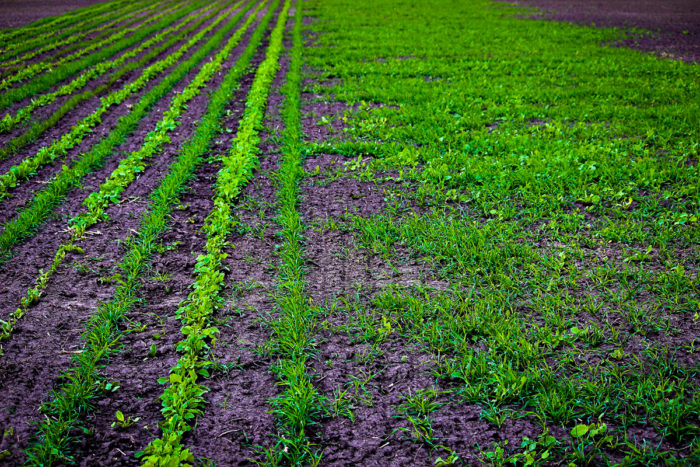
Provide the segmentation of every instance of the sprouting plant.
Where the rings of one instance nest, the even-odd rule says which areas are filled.
[[[523,437],[521,444],[522,452],[514,454],[513,458],[517,460],[524,465],[540,465],[552,457],[553,452],[558,448],[561,442],[552,436],[551,436],[547,430],[540,434],[536,440],[531,439],[527,436]]]
[[[446,403],[436,401],[439,394],[437,390],[433,388],[419,390],[413,393],[409,390],[409,394],[405,396],[405,400],[398,408],[400,412],[421,415],[427,415],[437,410]]]
[[[171,273],[167,273],[158,271],[152,275],[151,279],[155,281],[162,282],[169,282],[172,278],[173,274]]]
[[[505,441],[494,443],[491,451],[480,450],[480,458],[482,462],[492,466],[502,466],[512,462],[513,463],[517,462],[517,457],[507,455],[506,449],[508,442],[506,439]]]
[[[450,448],[446,446],[442,445],[438,445],[434,448],[443,450],[447,452],[447,456],[444,458],[441,456],[437,457],[433,462],[433,465],[438,466],[442,466],[453,465],[459,462],[460,459],[457,453]]]
[[[116,421],[111,424],[112,427],[118,426],[120,428],[125,429],[129,427],[140,420],[140,416],[133,419],[132,420],[131,416],[125,417],[121,411],[117,410],[116,413]]]
[[[589,465],[595,461],[597,457],[601,454],[604,447],[614,447],[614,439],[612,435],[608,434],[607,424],[603,423],[594,423],[589,425],[581,424],[576,425],[570,432],[572,439],[573,450],[571,455],[577,465]]]
[[[353,407],[352,403],[354,398],[350,393],[350,388],[342,389],[338,387],[333,390],[333,396],[327,399],[324,407],[326,412],[329,416],[334,418],[340,416],[344,416],[348,418],[352,421],[354,421]]]

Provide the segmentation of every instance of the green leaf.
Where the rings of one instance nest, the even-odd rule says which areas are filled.
[[[575,438],[579,438],[583,436],[588,432],[589,428],[588,426],[583,424],[579,424],[574,427],[571,431],[571,436]]]

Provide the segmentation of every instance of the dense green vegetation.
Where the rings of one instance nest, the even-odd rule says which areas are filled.
[[[308,64],[317,72],[320,83],[308,89],[353,105],[342,114],[322,117],[319,126],[340,118],[346,129],[326,142],[307,146],[307,155],[329,152],[356,158],[347,171],[362,180],[399,183],[402,188],[390,190],[385,211],[369,218],[348,215],[341,227],[354,233],[361,247],[395,264],[416,258],[447,284],[444,288],[391,283],[373,297],[371,304],[348,308],[359,316],[344,327],[351,335],[370,340],[381,339],[381,323],[387,323],[408,343],[415,342],[435,357],[430,369],[458,404],[479,403],[484,418],[499,426],[518,417],[537,421],[541,432],[533,444],[481,446],[483,462],[542,462],[548,455],[579,465],[598,462],[655,463],[700,453],[700,408],[697,322],[700,310],[697,245],[700,231],[699,183],[700,73],[699,65],[661,59],[632,50],[600,45],[622,39],[624,32],[515,18],[521,11],[490,2],[383,2],[311,1],[316,46],[306,49]],[[632,433],[637,426],[654,427],[654,439],[637,439]],[[429,433],[430,414],[424,413],[421,433]],[[420,440],[434,446],[440,442],[424,434]]]

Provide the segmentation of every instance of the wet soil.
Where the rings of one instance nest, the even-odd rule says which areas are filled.
[[[126,20],[113,22],[114,20],[106,22],[105,24],[113,24],[107,28],[97,31],[88,31],[83,39],[78,40],[76,43],[68,44],[46,52],[40,53],[33,57],[25,60],[20,64],[4,67],[0,65],[0,77],[4,78],[9,75],[13,75],[27,65],[45,61],[56,61],[73,54],[79,51],[82,43],[90,43],[90,41],[101,41],[118,32],[125,28],[130,28],[139,27],[152,16],[159,13],[158,9],[157,10],[138,11],[136,15]],[[24,81],[13,84],[11,87],[16,87],[21,85]],[[138,31],[128,33],[126,37],[132,35]],[[102,48],[110,46],[112,43],[107,43]],[[77,59],[85,58],[88,55],[83,55]],[[98,52],[101,48],[90,52],[93,53]]]
[[[341,156],[321,154],[305,158],[304,169],[308,175],[301,185],[299,210],[306,225],[305,242],[307,292],[312,301],[324,309],[325,319],[319,327],[317,348],[310,365],[315,386],[330,408],[339,398],[346,401],[347,411],[326,413],[312,432],[312,440],[323,454],[322,465],[431,465],[440,457],[447,458],[450,452],[415,437],[410,423],[401,408],[407,397],[419,391],[433,389],[439,392],[450,389],[429,373],[434,356],[399,335],[394,335],[383,341],[365,340],[351,332],[355,306],[371,308],[370,299],[390,284],[419,285],[440,289],[447,287],[447,283],[436,278],[426,265],[408,257],[407,251],[397,251],[398,262],[390,264],[379,256],[359,247],[347,226],[353,216],[367,217],[384,212],[395,198],[414,191],[410,185],[387,180],[361,181],[348,166],[350,160]],[[480,406],[451,400],[444,394],[439,397],[440,409],[430,415],[434,445],[446,445],[468,464],[478,464],[477,446],[488,447],[497,442],[519,443],[523,433],[537,431],[530,420],[511,420],[498,430],[482,418]],[[342,102],[322,102],[319,95],[307,94],[303,96],[302,123],[307,142],[317,142],[343,133],[339,117],[347,109]],[[415,204],[405,202],[399,209],[407,214],[420,210]],[[328,125],[316,125],[322,116],[334,117]]]
[[[533,416],[509,417],[499,426],[485,419],[483,407],[460,399],[458,383],[431,374],[439,357],[411,339],[409,330],[394,329],[379,337],[363,334],[358,324],[361,312],[373,310],[372,299],[389,284],[420,285],[439,291],[450,286],[434,270],[398,246],[390,261],[359,246],[350,226],[353,216],[367,217],[389,211],[408,215],[422,210],[412,202],[413,185],[380,178],[369,182],[358,178],[343,156],[319,154],[305,158],[298,207],[306,227],[303,240],[307,289],[311,306],[319,308],[319,322],[308,370],[326,409],[309,431],[309,437],[323,455],[322,465],[431,465],[454,452],[467,466],[480,464],[480,451],[492,451],[494,443],[508,442],[509,448],[519,448],[523,435],[534,439],[543,430]],[[259,168],[232,209],[237,220],[225,261],[226,305],[215,312],[214,321],[221,334],[211,353],[211,377],[202,382],[209,388],[204,412],[183,440],[200,464],[243,465],[265,460],[261,450],[275,446],[277,429],[268,401],[280,393],[266,345],[271,335],[269,321],[278,318],[276,306],[278,251],[282,243],[277,216],[281,90],[288,64],[285,56],[269,97]],[[171,216],[169,225],[142,281],[139,302],[125,323],[122,350],[111,357],[103,373],[118,389],[99,397],[88,420],[90,436],[77,435],[76,463],[82,465],[130,465],[139,463],[134,454],[160,435],[160,377],[165,377],[178,358],[175,348],[182,335],[175,311],[190,291],[197,255],[204,250],[203,220],[212,207],[213,185],[221,162],[215,156],[229,149],[257,66],[264,56],[259,52],[225,112],[222,131]],[[18,464],[35,428],[28,422],[41,416],[36,410],[83,343],[78,339],[85,320],[114,292],[117,282],[109,279],[125,251],[123,240],[133,234],[148,203],[146,198],[162,177],[180,145],[189,138],[208,101],[206,91],[192,101],[171,141],[122,196],[122,202],[108,209],[109,220],[95,227],[80,245],[85,253],[71,253],[39,302],[21,322],[0,360],[0,427],[14,430],[0,440],[0,451],[11,451],[5,462]],[[110,173],[124,154],[137,149],[166,109],[171,96],[194,77],[195,69],[160,102],[108,162],[84,180],[35,237],[17,248],[18,255],[0,270],[0,301],[6,304],[0,317],[5,316],[67,236],[65,221],[79,212],[81,202]],[[318,142],[344,134],[341,116],[347,109],[343,103],[320,100],[318,95],[304,94],[301,120],[306,142]],[[432,432],[431,443],[415,433],[404,402],[419,391],[434,391],[436,406],[427,416]],[[112,427],[117,410],[139,420],[127,428]],[[631,427],[631,433],[653,440],[648,427]],[[559,427],[548,427],[557,438],[564,439],[569,434]],[[376,312],[370,331],[383,327]],[[216,89],[224,75],[223,70],[209,86]],[[334,410],[333,401],[343,403],[346,410]],[[239,45],[224,70],[243,49]],[[331,117],[328,124],[316,125],[323,116]],[[630,342],[630,352],[643,344]],[[35,179],[46,180],[50,170]],[[7,203],[22,202],[19,195]]]
[[[132,315],[142,323],[154,323],[153,334],[125,338],[125,352],[116,356],[105,372],[112,378],[128,379],[129,386],[104,398],[91,420],[95,436],[83,445],[79,456],[83,465],[93,465],[107,459],[120,464],[138,464],[134,454],[160,435],[158,424],[161,420],[159,397],[164,390],[156,379],[166,376],[178,357],[173,346],[181,339],[180,324],[175,315],[178,305],[190,291],[188,286],[195,278],[193,272],[197,255],[203,252],[206,239],[201,227],[206,216],[213,206],[213,187],[220,164],[216,159],[197,170],[197,176],[181,199],[180,207],[172,213],[172,227],[162,238],[167,251],[154,259],[151,265],[152,272],[142,291],[143,303]],[[208,455],[222,456],[226,459],[244,459],[254,454],[246,444],[237,442],[239,437],[259,441],[270,429],[269,416],[264,409],[266,399],[259,396],[274,389],[274,382],[262,370],[270,366],[268,361],[260,362],[252,347],[263,342],[255,312],[243,313],[245,294],[235,295],[237,281],[249,281],[256,264],[242,263],[241,255],[247,256],[246,237],[234,235],[231,240],[234,246],[226,263],[227,281],[233,287],[225,293],[241,301],[229,301],[224,309],[217,311],[215,324],[221,332],[212,356],[214,362],[210,378],[203,382],[210,390],[204,415],[198,420],[194,431],[186,435],[184,442],[191,447],[196,459]],[[245,104],[246,96],[254,76],[250,73],[242,78],[240,88],[231,95],[231,103],[224,113],[223,130],[208,156],[213,156],[229,149]],[[112,424],[116,409],[144,416],[138,424],[116,434]],[[252,62],[251,71],[264,59],[260,51]],[[262,244],[256,256],[270,250],[269,245]],[[154,344],[157,349],[156,358],[148,357]],[[151,170],[154,174],[163,173],[155,165]],[[135,366],[144,369],[138,374],[132,373]],[[246,306],[256,301],[248,296]],[[263,51],[267,45],[264,41],[258,50]],[[235,454],[228,453],[235,448]]]
[[[662,56],[696,62],[700,61],[700,2],[693,0],[596,0],[592,1],[576,0],[511,0],[507,2],[540,8],[544,18],[556,21],[564,21],[584,25],[594,25],[598,27],[638,28],[651,31],[652,35],[639,35],[624,41],[620,45],[657,53]]]

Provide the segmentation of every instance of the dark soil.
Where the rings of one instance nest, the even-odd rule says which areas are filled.
[[[144,280],[141,292],[142,302],[130,315],[131,320],[148,325],[144,332],[125,335],[123,340],[124,351],[114,357],[104,372],[110,381],[121,381],[121,389],[102,398],[90,422],[95,435],[80,448],[78,454],[82,465],[94,465],[106,459],[121,465],[139,463],[134,455],[160,434],[158,424],[162,420],[159,397],[165,388],[157,382],[158,378],[166,376],[179,357],[174,347],[182,338],[176,312],[181,301],[187,297],[197,254],[203,251],[206,238],[201,226],[205,217],[212,207],[213,187],[220,164],[207,162],[198,170],[196,177],[189,185],[187,192],[180,198],[181,208],[173,211],[169,230],[162,236],[163,253],[158,254],[151,263],[151,272]],[[249,73],[241,82],[242,87],[236,93],[229,108],[232,116],[223,123],[236,129],[241,102],[253,79]],[[133,426],[122,430],[113,428],[114,414],[117,410],[142,419]],[[231,136],[227,134],[218,140],[212,151],[222,151],[230,146]],[[164,171],[154,167],[151,171],[155,176]],[[207,384],[218,379],[219,373],[215,371],[212,378]],[[150,355],[153,344],[157,350],[155,355]],[[132,370],[137,366],[141,369],[137,374]],[[156,181],[144,184],[154,186]],[[142,211],[145,206],[140,206],[137,211]],[[203,106],[194,104],[198,109]]]
[[[368,306],[369,299],[390,283],[405,285],[418,284],[435,288],[444,288],[448,284],[434,278],[425,266],[410,260],[403,260],[391,267],[381,258],[357,247],[352,234],[341,229],[329,230],[322,226],[330,219],[342,225],[346,212],[368,217],[386,206],[383,195],[406,188],[386,183],[360,182],[347,175],[322,187],[306,182],[302,188],[300,210],[310,228],[306,231],[306,244],[308,292],[311,298],[329,312],[319,332],[319,341],[312,365],[318,392],[332,400],[345,389],[353,416],[352,421],[347,415],[329,416],[323,419],[315,432],[316,441],[323,453],[323,465],[337,466],[354,464],[403,466],[429,465],[439,457],[446,458],[450,452],[435,448],[411,435],[412,428],[400,408],[408,396],[422,390],[434,389],[438,392],[451,389],[428,373],[436,357],[395,334],[382,343],[350,336],[337,327],[350,323],[351,310],[346,309],[330,312],[333,303],[340,304],[346,299]],[[430,416],[435,444],[447,446],[469,465],[478,464],[477,445],[486,448],[497,442],[519,443],[523,435],[539,431],[532,420],[508,420],[499,430],[482,418],[479,406],[451,399],[443,394],[436,399],[443,406]],[[306,167],[332,167],[335,161],[331,156],[306,159]],[[353,385],[355,380],[368,380],[363,389],[358,389]]]
[[[625,41],[620,45],[657,53],[662,56],[696,62],[700,61],[700,2],[695,0],[511,0],[507,2],[543,9],[544,17],[555,21],[564,21],[584,25],[593,25],[597,27],[639,28],[651,31],[653,35],[638,35]]]
[[[122,157],[140,147],[145,137],[162,117],[175,93],[181,92],[199,71],[196,66],[173,89],[154,105],[151,113],[143,118],[132,135],[121,145],[113,150],[113,157],[107,159],[105,165],[85,177],[80,190],[68,196],[67,202],[56,210],[55,218],[44,227],[49,232],[48,242],[43,233],[17,248],[17,256],[0,270],[0,277],[5,277],[6,286],[0,289],[0,296],[5,304],[0,313],[0,319],[12,311],[25,291],[32,283],[37,274],[38,269],[46,265],[58,246],[67,239],[66,221],[83,211],[81,203],[85,197],[99,186],[117,166]],[[152,166],[160,164],[163,171],[171,158],[178,146],[190,135],[196,121],[204,110],[207,95],[205,91],[192,101],[188,109],[183,115],[179,131],[171,135],[172,142],[165,146],[162,154],[148,163]],[[30,200],[37,187],[43,187],[46,181],[61,167],[57,164],[49,164],[38,172],[38,178],[27,180],[12,192],[14,196],[0,204],[0,219],[5,221],[11,218],[17,210]],[[132,197],[144,197],[162,175],[147,169],[123,194],[121,204],[112,208],[122,215],[136,215],[142,206],[134,204]],[[80,147],[68,152],[68,157],[72,159],[106,134],[124,112],[139,99],[139,95],[128,99],[113,112],[108,112],[101,126],[86,137]],[[247,35],[231,56],[236,58],[246,43]],[[224,76],[219,73],[212,82],[216,85]],[[146,89],[157,84],[160,80],[153,80]],[[86,109],[81,106],[83,112],[90,112],[90,108]],[[60,121],[58,126],[68,128]]]
[[[78,8],[83,8],[100,3],[104,3],[106,0],[2,0],[0,3],[0,28],[14,28],[23,26],[48,16],[57,16]]]
[[[323,456],[322,466],[368,465],[393,466],[431,465],[454,452],[466,466],[480,464],[479,452],[492,450],[495,442],[518,448],[524,435],[534,439],[543,430],[534,416],[508,417],[500,427],[484,418],[484,407],[460,399],[457,383],[431,374],[440,358],[409,337],[412,330],[395,328],[382,338],[362,334],[356,320],[365,310],[373,320],[372,299],[390,284],[419,285],[442,291],[450,285],[406,248],[398,245],[390,261],[361,247],[350,226],[353,216],[369,217],[386,211],[398,215],[421,211],[411,196],[415,186],[377,177],[374,181],[361,180],[342,155],[316,154],[302,161],[307,175],[300,184],[298,209],[306,226],[303,242],[309,306],[318,311],[319,322],[307,371],[327,411],[319,415],[307,434]],[[281,93],[289,58],[283,57],[269,97],[258,169],[232,209],[237,221],[224,262],[226,304],[213,315],[220,335],[211,353],[211,376],[202,382],[208,389],[204,411],[182,441],[193,451],[198,465],[246,465],[264,461],[263,449],[276,447],[277,424],[269,402],[282,391],[270,367],[276,363],[267,346],[271,336],[270,320],[277,319],[278,254],[282,241],[277,216]],[[240,86],[231,96],[218,137],[170,216],[169,225],[142,281],[138,303],[123,326],[122,348],[107,361],[102,375],[118,389],[97,398],[87,420],[89,436],[76,432],[75,458],[79,465],[137,465],[135,454],[160,434],[162,384],[158,383],[179,359],[176,347],[182,336],[176,310],[190,292],[197,256],[203,252],[206,238],[201,226],[213,206],[214,184],[221,162],[216,156],[229,150],[257,67],[263,61],[265,40]],[[148,204],[148,196],[167,171],[180,146],[190,138],[209,101],[206,91],[192,100],[169,144],[149,162],[137,181],[124,192],[119,203],[108,208],[109,219],[92,229],[79,244],[85,253],[70,253],[40,300],[19,323],[0,358],[0,434],[0,456],[7,449],[10,456],[0,461],[17,466],[36,429],[30,422],[41,418],[38,407],[60,383],[59,376],[83,346],[80,336],[86,320],[112,295],[118,283],[110,279],[125,251],[123,241],[134,233]],[[164,96],[105,164],[84,179],[33,238],[16,247],[17,255],[0,269],[0,320],[12,311],[28,286],[68,237],[67,220],[82,211],[81,202],[112,172],[123,156],[137,149],[162,116],[174,94],[182,91],[198,71],[197,67]],[[625,13],[615,9],[635,3],[618,1],[609,7],[601,3],[594,12],[582,6],[568,10],[568,19],[551,12],[552,19],[626,27],[637,26],[659,31],[656,39],[691,26],[669,25],[693,19],[660,15],[664,28],[652,25],[652,13]],[[316,94],[303,94],[302,125],[307,143],[343,138],[345,104]],[[429,414],[433,443],[418,438],[403,407],[408,397],[425,390],[435,392],[436,409]],[[0,219],[8,220],[57,169],[60,163],[50,165],[15,191],[15,197],[0,205]],[[66,158],[70,161],[108,132],[138,95],[105,117],[103,124]],[[30,147],[32,151],[63,133],[96,105],[91,99]],[[249,33],[208,87],[215,90],[246,45]],[[139,421],[124,429],[113,426],[116,410]],[[350,412],[334,413],[331,407],[344,391]],[[631,427],[631,433],[653,440],[650,427]],[[625,350],[638,354],[644,342],[631,341]],[[532,0],[531,4],[571,5],[559,0]],[[548,427],[559,440],[569,436],[562,428]],[[0,1],[2,8],[14,2]]]

